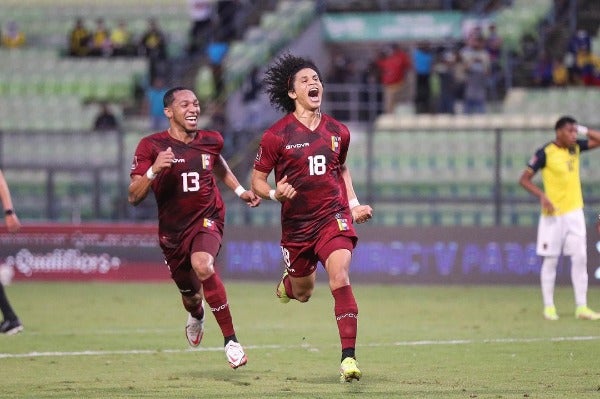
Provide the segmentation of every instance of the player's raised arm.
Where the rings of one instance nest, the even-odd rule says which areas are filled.
[[[600,146],[600,131],[581,125],[577,125],[577,130],[578,134],[584,135],[587,136],[588,140],[588,147],[591,149],[596,148]]]

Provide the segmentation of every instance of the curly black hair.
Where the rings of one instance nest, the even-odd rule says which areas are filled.
[[[288,113],[293,112],[295,109],[295,101],[288,96],[288,91],[292,90],[294,80],[296,73],[305,68],[313,69],[321,79],[321,73],[312,60],[294,56],[288,53],[285,53],[277,59],[272,64],[265,73],[265,77],[263,81],[265,87],[265,91],[268,95],[271,103],[275,108]]]

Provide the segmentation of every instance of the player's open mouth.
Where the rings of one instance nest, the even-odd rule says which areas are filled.
[[[191,116],[184,118],[188,121],[196,123],[197,121],[197,117],[195,116]]]
[[[317,88],[313,88],[309,90],[308,93],[309,98],[314,101],[318,101],[319,90]]]

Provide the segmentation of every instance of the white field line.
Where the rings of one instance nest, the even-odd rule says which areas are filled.
[[[561,342],[594,341],[600,340],[600,336],[575,336],[571,337],[522,338],[501,338],[477,340],[434,340],[402,341],[390,343],[376,343],[357,345],[360,347],[387,347],[402,346],[406,347],[415,346],[454,345],[509,343]],[[97,351],[91,350],[67,352],[40,352],[18,353],[14,354],[8,353],[0,353],[0,359],[19,358],[58,357],[81,356],[135,355],[141,355],[165,353],[172,353],[176,354],[183,353],[223,351],[223,347],[202,347],[194,349],[174,349],[152,350],[117,350]],[[301,345],[243,345],[247,350],[259,350],[272,349],[279,350],[303,348],[311,348],[311,345],[305,344]]]

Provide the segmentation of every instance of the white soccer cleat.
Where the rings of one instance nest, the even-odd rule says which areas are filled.
[[[201,320],[195,318],[189,313],[185,329],[186,337],[190,346],[195,347],[199,346],[203,337],[204,331],[203,325],[204,323],[204,314]]]
[[[5,320],[0,323],[0,333],[8,335],[14,335],[22,331],[23,331],[24,328],[21,322],[17,319],[13,320]]]
[[[242,346],[237,342],[230,340],[225,347],[225,351],[227,359],[230,365],[233,369],[237,369],[239,367],[244,366],[247,362],[247,356],[246,356]]]

